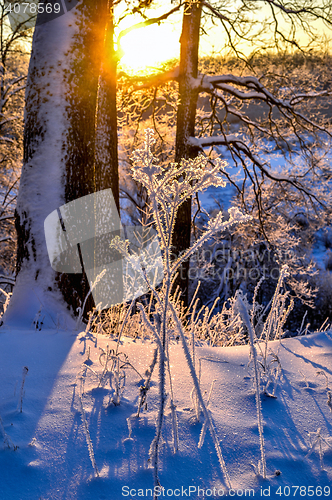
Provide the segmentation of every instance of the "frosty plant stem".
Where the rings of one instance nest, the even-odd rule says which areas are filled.
[[[257,354],[254,342],[255,337],[252,325],[249,316],[247,309],[240,295],[238,295],[237,299],[238,303],[239,311],[244,322],[247,328],[249,333],[250,345],[254,366],[254,380],[255,390],[256,404],[258,425],[260,444],[261,458],[260,462],[262,470],[262,475],[265,480],[266,477],[266,468],[265,449],[263,429],[263,423],[261,406],[260,393],[260,380],[259,369],[258,365]]]
[[[330,449],[332,449],[332,447],[330,443],[321,434],[321,428],[318,428],[316,433],[309,433],[310,444],[310,448],[307,454],[304,458],[308,458],[312,453],[317,446],[318,450],[321,469],[324,470],[324,464],[323,460],[324,456],[323,445],[324,444]]]
[[[89,454],[90,459],[95,472],[96,477],[99,477],[99,472],[96,464],[93,447],[90,435],[88,424],[85,413],[85,409],[84,411],[82,396],[80,394],[79,397],[79,402],[81,414],[83,425],[85,435],[88,448]]]
[[[195,387],[196,393],[204,415],[205,419],[204,424],[208,426],[211,436],[215,446],[219,462],[226,481],[228,487],[232,489],[231,483],[226,467],[218,439],[215,430],[212,420],[203,398],[198,379],[196,371],[194,366],[192,360],[182,326],[178,316],[174,307],[172,303],[170,303],[170,307],[179,333],[180,334],[184,351],[186,360],[189,367],[190,373]]]
[[[268,342],[272,337],[272,330],[273,326],[277,326],[278,322],[278,304],[280,297],[280,292],[283,282],[284,278],[288,276],[289,274],[287,265],[283,265],[281,269],[276,289],[273,298],[270,312],[267,320],[264,326],[264,330],[262,331],[262,337],[265,331],[265,339],[264,362],[264,369],[267,370],[267,354]],[[280,328],[276,328],[276,332],[272,339],[275,339]]]
[[[20,413],[22,413],[23,400],[24,394],[24,386],[26,377],[28,373],[28,367],[24,366],[23,368],[22,375],[22,380],[20,392],[20,396],[18,406]]]
[[[83,398],[84,390],[83,388],[85,375],[86,375],[87,366],[85,364],[84,370],[86,370],[82,373],[78,396],[81,415],[83,426],[89,453],[89,455],[96,477],[99,477],[99,470],[98,470],[94,454],[93,446],[90,435],[89,428],[83,404]]]
[[[96,278],[92,285],[91,286],[84,300],[82,307],[77,307],[78,317],[76,323],[76,327],[75,329],[77,330],[81,322],[83,316],[86,303],[89,297],[101,279],[102,279],[106,272],[105,268]]]
[[[139,417],[140,413],[140,411],[146,400],[147,394],[148,389],[149,391],[151,379],[154,368],[157,362],[158,348],[156,348],[154,352],[153,358],[150,366],[148,372],[147,376],[144,382],[144,386],[141,386],[141,390],[136,417]]]
[[[5,431],[4,425],[2,419],[0,415],[0,430],[2,434],[3,438],[3,442],[6,447],[11,448],[14,450],[18,449],[17,448],[13,443],[11,439]]]
[[[155,486],[159,485],[158,470],[158,454],[166,404],[166,369],[169,371],[174,444],[174,451],[177,447],[177,422],[171,382],[169,354],[169,325],[173,324],[181,337],[185,356],[198,400],[205,418],[205,424],[209,429],[226,483],[230,487],[230,481],[212,420],[203,398],[195,368],[187,343],[179,314],[176,298],[172,296],[172,284],[177,273],[185,260],[189,259],[203,244],[217,232],[222,231],[236,223],[247,221],[249,217],[242,214],[235,208],[229,209],[229,219],[225,222],[220,211],[215,218],[210,220],[205,231],[197,241],[180,256],[172,261],[171,254],[174,225],[179,207],[187,199],[211,186],[224,187],[225,183],[220,173],[225,164],[218,159],[213,162],[202,155],[190,160],[182,160],[178,163],[172,163],[166,167],[161,166],[151,152],[151,146],[155,143],[153,130],[147,130],[145,143],[143,149],[134,151],[132,158],[133,162],[132,173],[134,180],[143,185],[147,192],[149,200],[149,211],[147,220],[152,219],[156,230],[163,259],[163,285],[158,291],[149,279],[154,264],[151,259],[146,259],[143,263],[139,255],[137,258],[143,270],[144,278],[152,292],[155,302],[154,321],[150,320],[142,304],[138,305],[142,319],[149,329],[156,341],[158,348],[159,372],[159,406],[156,427],[156,433],[150,448],[150,461],[153,465]],[[128,251],[129,241],[123,242],[116,236],[112,241],[111,246],[123,254],[129,259],[133,259],[133,253]]]

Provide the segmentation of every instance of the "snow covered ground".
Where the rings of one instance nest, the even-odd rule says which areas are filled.
[[[12,449],[0,444],[0,500],[111,500],[152,498],[153,479],[148,460],[149,448],[155,432],[155,421],[158,404],[158,383],[154,376],[148,395],[148,405],[139,418],[135,417],[141,385],[152,359],[155,346],[150,340],[124,339],[119,349],[140,374],[127,365],[125,385],[120,405],[116,406],[111,402],[114,393],[107,378],[98,388],[98,377],[104,369],[98,360],[103,348],[115,348],[116,342],[105,336],[92,337],[79,332],[46,330],[13,330],[2,328],[0,332],[0,412],[8,442],[18,448]],[[332,386],[332,334],[322,333],[269,343],[269,347],[281,358],[282,378],[276,391],[277,399],[261,395],[268,478],[264,480],[254,472],[261,455],[251,369],[248,365],[249,346],[214,348],[201,345],[196,348],[196,364],[201,366],[201,385],[207,400],[211,385],[215,379],[209,406],[221,445],[233,490],[227,491],[209,432],[200,450],[197,445],[203,422],[195,422],[190,395],[192,384],[181,346],[175,340],[169,350],[179,428],[180,445],[177,454],[173,453],[170,411],[167,407],[163,436],[164,442],[161,454],[160,479],[165,490],[160,491],[160,498],[220,498],[227,495],[234,498],[329,498],[332,490],[332,415],[332,403],[328,404],[328,393]],[[81,368],[85,360],[86,372],[83,403],[99,475],[95,477],[89,454],[80,406],[79,392]],[[22,376],[22,367],[27,367],[22,408],[20,413]],[[321,444],[323,456],[323,469],[320,463],[319,450]],[[129,416],[133,433],[129,436],[127,421]],[[314,446],[310,455],[310,438]]]

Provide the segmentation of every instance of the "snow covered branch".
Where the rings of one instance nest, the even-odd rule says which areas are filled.
[[[0,222],[4,221],[5,220],[13,220],[15,217],[15,215],[13,214],[9,215],[1,216],[0,218]]]
[[[321,206],[325,206],[324,202],[310,189],[303,184],[294,176],[288,176],[277,173],[269,169],[265,162],[261,161],[251,150],[249,146],[238,136],[234,134],[229,135],[223,134],[224,135],[206,137],[200,138],[190,137],[188,142],[192,145],[202,150],[203,151],[205,147],[214,146],[227,146],[231,151],[235,151],[240,158],[242,154],[249,159],[255,167],[257,167],[265,177],[273,181],[281,183],[288,183],[299,191],[306,195],[310,199],[314,200]],[[256,180],[256,175],[250,174],[247,169],[247,174],[251,179],[252,183],[255,184]]]
[[[288,100],[280,99],[273,94],[260,82],[258,78],[251,76],[245,77],[233,75],[202,75],[192,82],[193,86],[198,88],[200,92],[204,92],[211,93],[218,98],[222,98],[222,95],[218,93],[218,89],[241,100],[262,100],[275,106],[284,108],[296,114],[293,106],[301,102],[306,99],[313,99],[331,95],[331,92],[326,90],[318,92],[312,92],[295,94]],[[246,91],[241,90],[237,87],[245,87]],[[315,126],[312,121],[311,123],[314,127]]]
[[[0,283],[3,283],[11,285],[15,285],[15,280],[16,282],[15,278],[9,277],[10,276],[0,275]]]

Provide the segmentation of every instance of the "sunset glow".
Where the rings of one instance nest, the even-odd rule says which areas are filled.
[[[179,40],[179,30],[175,30],[173,26],[169,24],[163,24],[159,25],[151,25],[147,27],[135,30],[124,36],[121,40],[121,48],[124,53],[120,63],[124,70],[130,74],[145,73],[153,72],[164,63],[171,59],[178,58],[180,49]]]

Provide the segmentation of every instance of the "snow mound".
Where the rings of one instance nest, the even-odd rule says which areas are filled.
[[[116,342],[107,337],[67,331],[15,331],[3,328],[0,332],[0,413],[7,442],[14,444],[10,448],[0,441],[1,500],[82,500],[152,498],[153,480],[148,460],[150,445],[155,433],[155,420],[158,408],[158,385],[155,371],[147,399],[147,409],[143,408],[139,418],[135,417],[141,388],[156,347],[149,340],[124,339],[118,347],[123,360],[127,359],[135,370],[127,363],[125,384],[119,405],[114,405],[115,394],[106,371],[101,385],[98,380],[103,371],[103,350],[116,349]],[[330,496],[329,486],[332,480],[332,411],[328,403],[328,393],[332,386],[331,356],[332,352],[332,337],[322,333],[269,343],[269,347],[281,360],[282,378],[276,391],[277,399],[261,395],[268,476],[265,481],[256,473],[260,453],[255,402],[248,346],[226,348],[196,347],[196,368],[200,365],[201,385],[207,399],[211,384],[215,380],[209,405],[234,491],[228,493],[236,498],[268,496],[272,498],[300,497],[300,490],[313,498]],[[173,454],[171,412],[167,406],[163,435],[164,442],[160,458],[161,498],[219,498],[228,494],[209,432],[200,450],[197,446],[203,422],[196,422],[190,395],[193,386],[186,365],[181,345],[175,342],[170,347],[170,360],[179,429],[179,450]],[[79,399],[83,362],[85,367],[83,406],[99,477],[95,476],[90,458]],[[28,372],[22,389],[22,368],[27,366]]]

